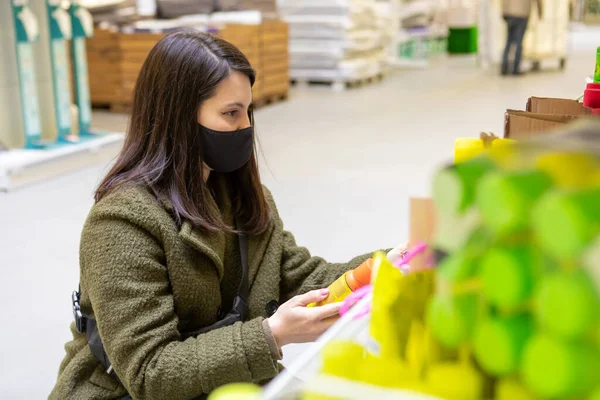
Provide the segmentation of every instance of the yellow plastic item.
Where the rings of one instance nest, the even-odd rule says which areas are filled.
[[[516,143],[516,141],[509,139],[502,139],[491,136],[483,135],[479,138],[460,138],[455,140],[454,147],[454,160],[455,164],[461,163],[467,161],[480,155],[490,148],[497,148]]]
[[[510,170],[519,170],[519,167],[522,167],[526,163],[516,150],[514,149],[518,146],[506,145],[504,144],[513,144],[517,142],[509,139],[504,139],[502,146],[500,144],[491,147],[488,153],[489,157],[500,167]]]
[[[537,399],[530,390],[526,388],[523,384],[515,379],[508,378],[498,382],[496,388],[496,393],[495,400],[535,400]]]
[[[354,291],[349,287],[346,278],[346,274],[344,274],[331,284],[328,288],[330,294],[327,298],[319,303],[311,303],[306,307],[315,307],[324,305],[343,301],[347,297]]]
[[[425,368],[429,360],[429,336],[427,333],[427,328],[419,321],[414,321],[411,325],[406,351],[406,359],[411,371],[411,375],[418,379],[421,378]]]
[[[491,144],[491,148],[493,149],[505,147],[513,145],[517,143],[517,141],[512,139],[506,139],[502,138],[504,139],[498,139],[494,140]]]
[[[599,166],[597,161],[593,159],[590,155],[579,153],[575,153],[554,152],[552,153],[547,153],[539,157],[536,161],[537,168],[547,173],[560,186],[567,188],[580,188],[593,187],[600,184],[597,180]]]
[[[370,335],[377,345],[379,349],[378,355],[383,359],[397,360],[404,357],[408,340],[411,322],[417,319],[423,319],[426,301],[433,291],[433,276],[431,271],[414,274],[405,275],[388,261],[385,253],[377,253],[374,258],[374,269],[378,270],[374,286],[371,314],[370,329]]]
[[[307,306],[309,307],[314,307],[343,301],[347,297],[356,290],[370,284],[372,275],[373,265],[373,259],[369,258],[356,268],[345,273],[332,283],[329,287],[329,296],[324,300],[318,303],[312,303]]]
[[[455,140],[454,147],[454,163],[460,163],[469,160],[476,157],[482,153],[486,150],[483,140],[476,138],[460,138]]]
[[[343,398],[339,398],[325,395],[318,393],[308,392],[302,393],[301,400],[344,400]]]
[[[479,400],[483,398],[483,377],[479,372],[469,365],[456,363],[452,364],[448,363],[435,365],[429,369],[427,379],[427,386],[434,395],[450,400]]]
[[[394,360],[388,359],[384,360],[379,357],[373,355],[369,355],[358,367],[360,371],[360,377],[358,380],[365,383],[387,388],[405,388],[416,382],[409,376],[409,369],[405,362],[398,359]],[[348,369],[354,366],[347,366]]]
[[[360,375],[358,366],[362,365],[365,359],[365,350],[362,345],[355,342],[338,340],[328,343],[321,351],[323,365],[322,366],[321,372],[325,374],[352,380],[358,380]]]
[[[215,390],[208,396],[208,400],[260,400],[261,398],[262,391],[260,387],[249,383],[236,383],[223,386]]]

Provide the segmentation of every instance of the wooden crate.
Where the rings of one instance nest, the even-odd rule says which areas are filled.
[[[122,61],[123,54],[120,49],[120,33],[103,30],[96,30],[92,38],[87,39],[87,48],[88,70],[91,101],[93,105],[119,103],[123,102],[124,98],[122,87],[123,78]]]
[[[165,35],[163,34],[137,33],[129,34],[97,30],[93,38],[88,39],[87,43],[88,49],[88,58],[91,102],[95,106],[110,106],[111,110],[121,111],[127,109],[133,98],[133,89],[142,66],[150,51],[158,41]]]
[[[255,25],[229,24],[218,30],[218,36],[234,45],[244,54],[257,73],[257,78],[252,90],[254,102],[262,98],[262,87],[261,78],[262,80],[261,61],[262,55],[260,49],[259,35],[260,31],[260,25]]]
[[[165,34],[142,33],[128,34],[97,30],[93,38],[88,39],[88,58],[91,101],[94,106],[109,105],[112,109],[123,110],[123,105],[131,104],[135,83],[142,66],[150,51]],[[217,31],[216,35],[233,44],[243,52],[257,72],[257,78],[253,88],[254,101],[260,103],[265,97],[287,95],[289,84],[288,32],[286,23],[279,21],[267,21],[260,25],[226,24]]]
[[[133,90],[142,67],[148,55],[152,49],[165,35],[161,33],[133,33],[129,34],[120,34],[120,50],[122,54],[122,88],[124,103],[131,103],[133,99]]]
[[[261,91],[264,98],[274,97],[279,98],[286,98],[289,90],[289,58],[288,45],[289,41],[288,26],[286,22],[278,20],[267,20],[262,23],[260,33],[261,71],[263,75],[261,83],[262,85]]]

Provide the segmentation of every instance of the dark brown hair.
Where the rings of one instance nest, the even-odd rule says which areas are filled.
[[[255,80],[255,73],[246,57],[234,46],[219,38],[197,31],[182,31],[167,35],[152,49],[143,65],[135,86],[130,122],[124,144],[115,164],[99,186],[94,199],[99,201],[111,191],[128,184],[146,185],[158,196],[166,197],[172,205],[175,218],[180,225],[183,219],[190,221],[196,226],[211,232],[234,230],[223,222],[218,212],[209,207],[207,200],[211,195],[213,178],[205,183],[202,174],[202,150],[197,119],[197,112],[202,103],[213,95],[218,85],[233,71],[238,71],[248,76],[252,86]],[[228,183],[229,191],[236,216],[247,232],[254,234],[265,232],[270,222],[270,211],[260,182],[255,150],[250,160],[243,168],[228,174],[223,174]],[[255,124],[251,108],[249,112],[250,122]]]

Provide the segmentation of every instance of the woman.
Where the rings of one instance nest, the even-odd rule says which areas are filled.
[[[256,75],[244,55],[232,45],[220,39],[199,32],[177,32],[162,39],[149,54],[136,84],[128,136],[115,165],[98,187],[93,207],[83,229],[80,248],[81,298],[74,299],[75,311],[89,317],[87,326],[72,325],[73,339],[68,345],[51,399],[118,399],[128,395],[136,399],[187,399],[201,397],[221,385],[239,381],[262,383],[277,375],[282,345],[313,341],[336,320],[339,304],[307,309],[306,305],[327,298],[327,286],[346,271],[361,264],[368,256],[361,256],[345,264],[329,264],[297,246],[292,235],[284,230],[271,194],[261,185],[253,143],[252,86]]]
[[[541,0],[503,0],[502,7],[503,16],[507,25],[507,40],[502,59],[501,74],[506,75],[511,74],[517,76],[522,74],[520,69],[523,49],[523,42],[531,13],[533,1],[537,4],[540,20],[543,15],[542,4]],[[510,66],[510,54],[513,46],[515,47],[515,51],[512,66]]]

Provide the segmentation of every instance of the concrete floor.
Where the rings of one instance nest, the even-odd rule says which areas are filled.
[[[262,153],[263,181],[271,188],[288,229],[295,233],[298,242],[330,260],[345,260],[357,254],[397,244],[407,240],[407,206],[409,196],[428,194],[431,174],[443,163],[451,159],[454,138],[476,136],[483,131],[503,134],[503,111],[508,108],[523,109],[529,95],[576,98],[583,92],[585,77],[593,73],[593,52],[590,57],[572,58],[565,72],[546,72],[517,79],[503,78],[476,68],[472,60],[440,61],[428,70],[399,72],[377,84],[341,93],[322,88],[295,89],[289,101],[259,110],[255,115]],[[92,192],[109,163],[91,166],[62,177],[0,196],[0,264],[4,273],[0,284],[0,397],[4,399],[34,399],[46,397],[53,385],[59,363],[64,354],[63,345],[71,337],[68,328],[71,321],[70,294],[77,286],[79,233],[92,202]],[[127,117],[96,112],[95,126],[112,130],[124,130]],[[286,360],[292,359],[298,348],[286,349]]]

